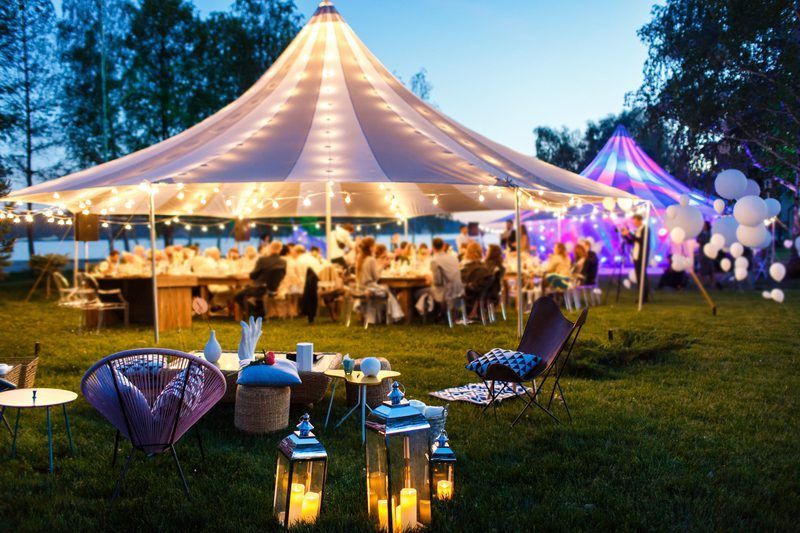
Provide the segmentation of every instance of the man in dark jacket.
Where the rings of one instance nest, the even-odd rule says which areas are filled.
[[[599,260],[597,254],[592,249],[592,245],[590,241],[584,239],[579,243],[586,249],[586,257],[584,261],[581,273],[583,277],[583,285],[595,285],[597,282],[597,277],[599,265]]]
[[[239,305],[242,310],[246,309],[246,303],[249,298],[254,298],[259,301],[267,292],[273,293],[277,291],[286,273],[286,262],[280,255],[282,244],[277,241],[272,241],[268,246],[265,254],[259,257],[252,272],[250,273],[251,285],[238,292],[234,297],[235,302]]]

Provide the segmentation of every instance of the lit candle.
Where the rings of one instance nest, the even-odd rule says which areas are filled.
[[[424,525],[429,525],[431,522],[431,509],[430,500],[419,500],[419,521]]]
[[[400,523],[402,530],[413,529],[417,527],[417,493],[416,489],[410,488],[402,488],[400,495],[400,500],[401,518]]]
[[[452,497],[452,493],[453,487],[451,482],[447,480],[440,480],[437,484],[437,497],[441,500],[447,500]]]
[[[319,511],[320,499],[320,494],[316,492],[310,491],[305,493],[302,503],[301,512],[301,520],[311,522],[315,522]]]
[[[305,491],[305,485],[298,483],[292,483],[288,513],[288,526],[292,525],[301,519],[301,515]]]
[[[378,502],[378,507],[379,525],[380,529],[388,531],[388,503],[386,499],[379,499]]]

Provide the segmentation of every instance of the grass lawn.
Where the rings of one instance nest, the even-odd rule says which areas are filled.
[[[657,302],[638,315],[629,291],[618,305],[592,308],[570,374],[563,380],[575,422],[556,425],[543,414],[533,412],[512,430],[509,423],[520,407],[515,401],[501,407],[499,424],[472,405],[452,404],[448,430],[458,458],[455,499],[434,509],[434,531],[518,531],[539,529],[796,530],[800,516],[800,342],[800,290],[788,290],[784,305],[762,300],[759,293],[714,292],[720,315],[713,318],[698,293],[657,294]],[[9,435],[0,427],[0,522],[2,530],[138,531],[203,529],[249,531],[278,529],[271,516],[277,442],[289,431],[266,437],[247,437],[234,429],[232,406],[218,406],[201,421],[208,460],[202,464],[193,438],[177,445],[194,499],[186,501],[169,455],[134,462],[120,500],[108,503],[118,472],[110,467],[114,430],[80,397],[70,412],[77,453],[69,456],[61,419],[55,418],[56,475],[48,476],[43,412],[23,412],[18,457],[11,460]],[[410,396],[426,400],[427,392],[476,380],[464,367],[466,348],[515,347],[514,320],[486,327],[402,326],[347,329],[324,319],[312,327],[301,320],[269,322],[261,344],[287,350],[299,341],[312,341],[318,349],[388,357]],[[150,329],[106,329],[100,334],[76,332],[77,316],[40,297],[22,304],[28,281],[0,284],[0,354],[28,353],[36,339],[44,345],[36,384],[78,390],[81,376],[92,363],[111,352],[152,345]],[[329,451],[330,464],[325,511],[314,531],[371,531],[365,514],[364,459],[355,420],[340,429],[317,432]],[[188,350],[201,348],[207,339],[207,326],[196,320],[193,330],[164,334],[161,346]],[[224,347],[235,349],[239,327],[221,319],[213,324]],[[326,405],[313,408],[311,420],[321,427]],[[344,391],[338,392],[334,416],[344,412]],[[607,341],[608,328],[616,331],[612,344]]]

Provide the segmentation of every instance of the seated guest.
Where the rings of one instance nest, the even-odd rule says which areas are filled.
[[[501,247],[495,244],[490,244],[487,249],[486,255],[484,261],[487,268],[492,272],[494,272],[499,269],[504,269],[502,253]]]
[[[400,246],[394,252],[394,261],[400,263],[409,264],[411,260],[412,248],[409,242],[404,241],[400,243]]]
[[[586,248],[581,244],[579,243],[575,245],[573,252],[573,260],[571,268],[571,275],[582,283],[583,277],[582,272],[584,267],[586,256]]]
[[[238,268],[239,272],[248,272],[252,271],[259,256],[258,251],[254,245],[248,245],[245,249],[244,253],[238,260]]]
[[[320,247],[316,246],[311,246],[309,252],[311,257],[312,257],[321,265],[323,265],[325,261],[321,253],[321,251]]]
[[[387,247],[383,244],[376,244],[374,255],[380,269],[383,270],[389,268],[392,261],[392,259],[388,252]]]
[[[282,281],[286,274],[286,261],[279,255],[283,247],[279,241],[273,241],[266,247],[266,253],[259,257],[253,270],[250,274],[250,278],[252,282],[251,286],[247,287],[236,294],[234,299],[242,309],[246,309],[246,300],[251,297],[261,299],[267,292],[276,293]]]
[[[432,246],[433,252],[430,260],[431,280],[431,291],[434,301],[441,304],[446,304],[447,300],[459,297],[463,295],[464,290],[459,267],[459,261],[455,255],[447,252],[445,243],[441,238],[435,237],[432,242]]]
[[[597,282],[597,277],[599,266],[599,260],[597,254],[592,249],[592,243],[587,239],[580,240],[580,244],[585,249],[586,255],[581,272],[582,277],[582,284],[587,285],[595,285]]]
[[[231,261],[238,261],[240,258],[240,254],[237,248],[230,248],[227,254],[226,258]]]
[[[369,236],[363,238],[359,243],[356,261],[356,282],[359,287],[364,288],[376,287],[380,278],[380,268],[374,255],[375,241],[373,237]]]
[[[557,242],[554,247],[553,253],[549,256],[544,265],[544,280],[547,285],[556,289],[566,289],[569,285],[571,270],[571,263],[564,244],[565,243]]]
[[[422,272],[429,272],[431,264],[431,255],[430,251],[428,247],[424,242],[419,247],[416,256],[415,264],[414,265],[416,269]]]
[[[120,263],[120,252],[116,250],[112,250],[104,261],[101,261],[94,269],[95,273],[104,276],[115,276],[117,275]]]
[[[475,242],[471,242],[466,246],[461,268],[461,277],[465,290],[465,295],[467,306],[472,310],[470,316],[474,316],[476,312],[478,300],[485,290],[491,285],[493,278],[492,273],[482,260],[482,251],[480,245]]]

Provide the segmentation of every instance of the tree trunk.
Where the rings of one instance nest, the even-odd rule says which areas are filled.
[[[27,20],[27,11],[24,1],[20,1],[20,7],[22,22],[23,67],[24,81],[24,106],[25,138],[25,172],[26,182],[28,186],[33,186],[32,156],[33,155],[32,134],[31,84],[30,79],[30,65]],[[32,222],[27,225],[28,248],[29,258],[35,254],[34,235],[34,223]],[[28,202],[28,210],[32,211],[32,204]]]

